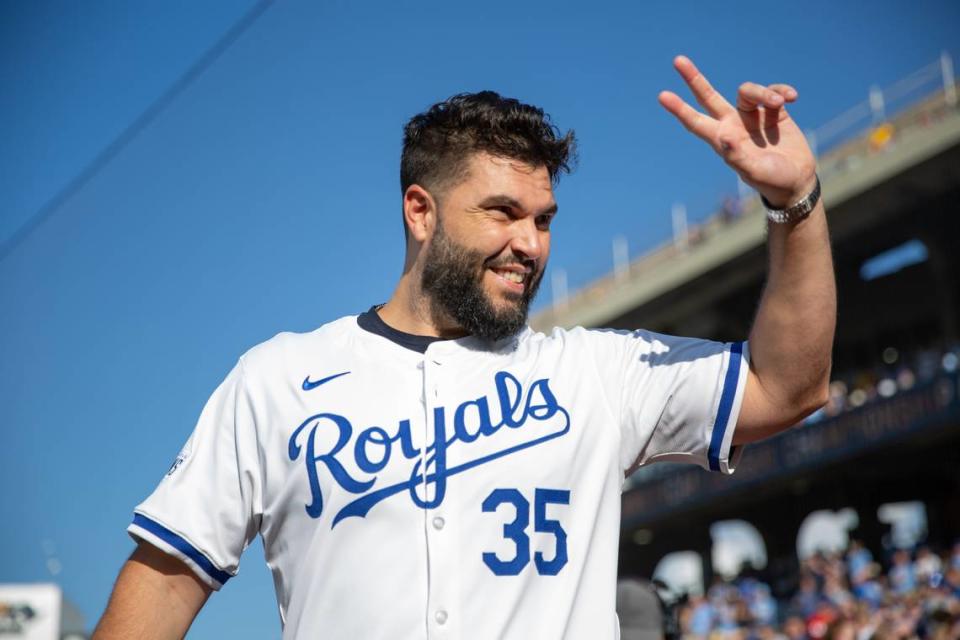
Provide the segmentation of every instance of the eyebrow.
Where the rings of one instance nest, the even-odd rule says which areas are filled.
[[[485,198],[478,206],[482,208],[490,208],[496,206],[507,206],[524,212],[524,208],[518,200],[506,194],[499,194]],[[536,215],[555,214],[558,212],[558,206],[555,201],[552,205],[536,213]]]

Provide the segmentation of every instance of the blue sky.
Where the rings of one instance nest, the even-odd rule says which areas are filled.
[[[185,441],[206,398],[244,350],[282,330],[304,331],[388,299],[402,263],[398,168],[402,126],[410,116],[452,93],[490,88],[544,107],[562,129],[575,128],[580,141],[580,168],[559,186],[551,264],[565,268],[575,286],[609,270],[611,238],[625,233],[634,255],[669,238],[671,204],[683,201],[695,220],[737,187],[730,170],[657,105],[659,89],[684,90],[670,63],[674,54],[687,54],[729,96],[743,80],[792,83],[801,95],[792,112],[803,128],[817,127],[865,98],[870,85],[886,86],[937,59],[943,49],[960,56],[960,5],[954,2],[655,3],[310,3],[290,0],[272,5],[239,40],[126,147],[0,263],[0,421],[0,485],[6,512],[0,532],[0,582],[57,580],[93,624],[132,545],[124,532],[134,506],[151,491]],[[155,100],[251,6],[250,2],[7,2],[0,9],[0,134],[0,242],[13,234]],[[246,552],[240,575],[211,600],[195,624],[193,637],[279,637],[279,625],[271,579],[258,544]],[[52,579],[46,561],[55,554],[63,569]]]

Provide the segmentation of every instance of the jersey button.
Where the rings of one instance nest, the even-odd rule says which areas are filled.
[[[437,530],[442,530],[445,525],[445,521],[443,517],[437,516],[432,520],[433,527]]]
[[[447,621],[448,615],[445,610],[438,610],[435,614],[435,620],[439,625],[443,625]]]

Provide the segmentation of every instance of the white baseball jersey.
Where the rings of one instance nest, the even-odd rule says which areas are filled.
[[[556,330],[549,336],[529,330],[491,345],[471,337],[444,341],[405,335],[388,327],[373,312],[342,318],[307,334],[281,334],[246,353],[209,400],[189,441],[153,494],[137,508],[129,532],[184,561],[215,590],[237,572],[243,549],[260,533],[275,583],[284,638],[404,639],[437,638],[616,638],[615,600],[621,491],[626,473],[637,465],[659,460],[686,461],[729,474],[736,462],[731,443],[747,376],[746,343],[728,344],[635,331]]]

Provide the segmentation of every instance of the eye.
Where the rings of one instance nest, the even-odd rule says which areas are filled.
[[[512,210],[509,206],[503,205],[497,206],[491,206],[488,210],[495,213],[494,217],[501,219],[511,219],[515,217]]]
[[[538,228],[544,230],[548,230],[551,224],[553,218],[553,214],[543,214],[536,217],[536,224]]]

